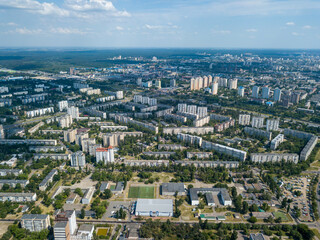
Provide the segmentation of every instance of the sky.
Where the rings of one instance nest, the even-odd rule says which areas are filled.
[[[101,48],[274,48],[297,49],[320,49],[320,0],[162,0],[23,0],[0,0],[0,47],[78,47]]]

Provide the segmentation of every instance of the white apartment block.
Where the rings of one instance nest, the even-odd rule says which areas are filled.
[[[72,116],[73,119],[75,119],[79,118],[79,108],[77,107],[72,106],[67,109],[67,113]]]
[[[68,109],[68,101],[59,101],[58,103],[59,111],[61,112]]]
[[[59,126],[62,128],[68,128],[73,124],[73,120],[71,115],[67,114],[63,116],[58,119]]]
[[[224,78],[221,78],[216,76],[214,79],[214,81],[217,81],[218,82],[218,86],[221,87],[227,88],[228,86],[228,79]]]
[[[26,115],[28,118],[37,117],[35,116],[40,116],[51,113],[54,113],[54,108],[52,107],[47,107],[49,108],[35,109],[37,110],[28,111],[27,110]]]
[[[284,141],[284,135],[282,134],[280,134],[276,136],[271,142],[270,147],[272,150],[276,150],[280,144]]]
[[[219,87],[218,82],[214,82],[212,85],[212,93],[211,91],[212,95],[217,95],[218,91],[218,85]]]
[[[266,127],[267,131],[278,131],[279,129],[279,120],[269,119],[267,119],[267,122]]]
[[[178,104],[178,111],[181,112],[187,112],[187,104]]]
[[[240,114],[239,117],[239,121],[238,119],[239,125],[243,125],[247,126],[245,125],[250,125],[250,120],[251,116],[247,114]]]
[[[71,166],[74,167],[84,167],[86,163],[85,156],[85,155],[82,151],[78,151],[74,153],[71,156]]]
[[[124,95],[123,96],[123,91],[117,91],[116,94],[116,98],[119,99],[123,99]]]
[[[197,114],[197,106],[195,105],[188,105],[187,108],[187,113],[196,114]]]
[[[0,89],[0,93],[4,93],[9,92],[9,91],[8,87],[1,86]]]
[[[264,118],[262,117],[257,117],[256,116],[252,117],[252,119],[251,126],[255,128],[262,128],[264,124]]]
[[[237,85],[238,79],[231,79],[229,82],[229,89],[237,89]]]
[[[114,162],[114,151],[111,145],[107,148],[97,148],[96,151],[96,161],[97,163],[102,162],[105,164]]]
[[[202,118],[208,115],[207,112],[207,107],[198,107],[197,112],[197,113],[199,116],[199,118]]]

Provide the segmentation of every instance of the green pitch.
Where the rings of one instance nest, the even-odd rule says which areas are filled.
[[[283,222],[286,222],[290,220],[285,213],[279,211],[277,212],[273,212],[274,218],[279,218],[280,217]]]
[[[154,198],[154,186],[134,186],[136,187],[131,187],[129,188],[129,192],[128,197],[131,198]]]

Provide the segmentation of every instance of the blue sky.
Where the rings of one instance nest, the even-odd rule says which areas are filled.
[[[320,0],[188,0],[58,0],[0,0],[0,47],[143,47],[224,48],[320,48]]]

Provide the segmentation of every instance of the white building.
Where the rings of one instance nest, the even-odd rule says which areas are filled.
[[[197,112],[197,113],[199,116],[199,118],[202,118],[208,115],[207,112],[207,107],[198,107]]]
[[[239,87],[238,88],[238,94],[240,97],[244,97],[245,88],[241,86]]]
[[[50,219],[49,215],[41,214],[26,214],[21,217],[21,227],[26,229],[32,232],[39,232],[43,230],[48,229],[50,226]]]
[[[212,87],[212,93],[211,91],[212,95],[217,95],[218,91],[218,82],[213,82]]]
[[[197,106],[195,105],[188,105],[187,108],[187,112],[193,114],[197,114]]]
[[[267,86],[264,86],[262,89],[262,98],[267,99],[269,98],[270,90],[271,89]]]
[[[253,118],[252,116],[252,124],[251,122],[252,127],[257,128],[262,128],[264,124],[264,118],[262,117],[258,117],[254,116]]]
[[[231,79],[229,82],[229,89],[237,89],[237,85],[238,79]]]
[[[67,109],[68,109],[68,101],[59,101],[58,103],[59,111],[61,112]]]
[[[254,86],[252,90],[252,97],[255,98],[259,98],[259,94],[260,88],[258,86]]]
[[[116,98],[119,99],[123,99],[123,91],[117,91],[116,94]]]
[[[187,104],[178,104],[178,111],[181,112],[186,112],[187,110]]]
[[[279,102],[281,99],[281,93],[282,95],[281,89],[277,88],[274,90],[274,100],[275,102]]]
[[[75,119],[79,118],[79,108],[77,107],[72,106],[68,108],[67,109],[68,114],[72,116],[73,119]]]
[[[71,115],[67,114],[63,116],[58,119],[59,125],[62,128],[68,128],[73,124],[73,120]]]
[[[241,114],[239,115],[239,119],[238,122],[239,120],[239,125],[250,125],[250,115],[246,114]]]
[[[105,164],[114,162],[114,151],[111,145],[107,148],[97,148],[96,151],[96,161],[97,163],[102,161],[102,162],[106,163]]]
[[[267,131],[278,131],[279,129],[279,120],[271,119],[267,119],[267,122],[266,127]]]
[[[85,156],[85,155],[82,151],[78,151],[74,153],[71,156],[71,166],[74,167],[84,167],[86,163]]]
[[[4,128],[3,130],[3,125],[0,125],[0,139],[4,139],[5,137]]]
[[[142,216],[161,217],[172,217],[173,215],[173,200],[171,199],[138,199],[136,204],[135,215],[138,216]]]

